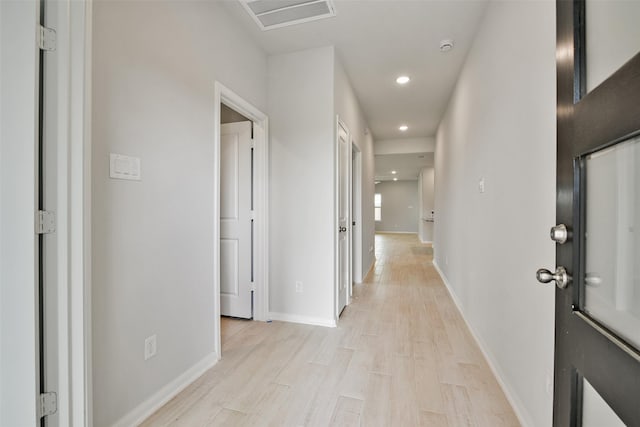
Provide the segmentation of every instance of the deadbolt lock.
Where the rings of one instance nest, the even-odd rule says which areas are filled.
[[[559,244],[563,244],[567,241],[569,237],[569,233],[568,229],[565,224],[560,224],[551,228],[550,233],[550,238]]]

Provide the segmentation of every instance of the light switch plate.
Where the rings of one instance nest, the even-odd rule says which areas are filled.
[[[140,158],[111,153],[110,154],[110,178],[116,179],[133,180],[141,180],[141,173]]]
[[[485,180],[483,176],[482,178],[480,178],[478,186],[479,187],[479,191],[480,193],[484,193],[485,191]]]
[[[147,360],[156,355],[157,349],[157,339],[155,334],[146,338],[144,344],[144,360]]]

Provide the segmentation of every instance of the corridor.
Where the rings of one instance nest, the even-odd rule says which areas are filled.
[[[338,329],[279,322],[266,323],[224,319],[222,324],[223,358],[210,370],[146,421],[143,426],[383,426],[486,426],[495,427],[520,425],[515,415],[433,266],[431,245],[420,244],[415,234],[378,234],[376,238],[376,263],[364,282],[354,286],[354,297],[341,316]]]

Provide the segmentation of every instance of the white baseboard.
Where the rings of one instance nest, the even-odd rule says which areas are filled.
[[[390,234],[418,234],[418,232],[408,231],[391,231],[375,230],[375,233]]]
[[[362,281],[368,276],[374,267],[375,266],[375,262],[376,260],[374,256],[369,266],[365,275],[363,276]],[[358,283],[361,284],[362,282]]]
[[[420,239],[421,243],[426,244],[431,244],[434,242],[431,240],[426,240]]]
[[[504,380],[505,376],[503,371],[499,367],[488,347],[481,337],[465,316],[463,308],[458,298],[445,275],[440,268],[434,258],[433,265],[440,276],[448,292],[466,324],[489,366],[497,380],[507,399],[511,405],[521,425],[525,427],[533,425],[529,422],[530,418],[525,416],[526,411],[522,402],[507,384]]]
[[[317,326],[330,327],[336,327],[337,325],[335,319],[329,318],[320,318],[316,317],[304,316],[284,313],[270,312],[270,319],[272,320],[304,324]]]
[[[217,363],[218,359],[217,354],[211,353],[168,384],[163,387],[148,399],[116,422],[112,427],[129,427],[138,426],[156,411],[197,379],[205,372]]]

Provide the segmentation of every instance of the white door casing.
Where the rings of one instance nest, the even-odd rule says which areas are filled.
[[[352,202],[351,215],[352,222],[351,235],[352,248],[351,246],[352,258],[352,265],[351,270],[352,280],[352,284],[351,288],[353,288],[353,283],[360,283],[362,280],[362,196],[361,172],[362,174],[361,164],[362,160],[361,153],[355,142],[352,142],[353,149],[352,154],[352,171],[351,175],[352,179],[351,187],[352,191],[351,198]],[[350,290],[350,298],[353,293],[353,289]]]
[[[252,318],[252,222],[251,216],[252,202],[252,174],[251,131],[252,123],[248,121],[221,125],[220,152],[220,303],[222,315],[244,318]]]
[[[52,106],[56,114],[49,113],[44,130],[48,137],[55,136],[55,145],[47,147],[46,160],[55,162],[45,169],[47,187],[56,189],[46,194],[46,207],[55,211],[56,244],[44,244],[55,249],[55,258],[47,256],[49,272],[54,274],[55,289],[49,292],[57,306],[47,312],[55,316],[55,325],[48,324],[49,337],[55,338],[55,344],[47,349],[57,376],[56,384],[48,383],[57,393],[57,424],[62,425],[90,425],[91,416],[90,289],[90,220],[90,63],[90,3],[61,0],[48,4],[47,26],[55,26],[57,38],[55,53],[45,60],[48,73],[47,84],[57,95],[44,97],[48,110]],[[35,217],[38,207],[38,65],[39,2],[0,2],[0,42],[2,53],[0,78],[2,89],[0,139],[0,192],[2,211],[0,216],[1,252],[0,262],[2,297],[0,308],[0,341],[3,362],[0,368],[0,425],[36,425],[38,417],[39,371],[37,244]],[[55,63],[47,60],[55,55]]]
[[[53,392],[58,394],[59,386],[59,314],[58,245],[63,242],[58,240],[59,230],[39,235],[41,279],[41,300],[40,314],[42,318],[40,334],[42,347],[40,352],[42,375],[41,392]],[[58,52],[54,51],[43,51],[42,57],[41,78],[43,82],[40,92],[42,108],[41,113],[42,139],[40,149],[39,205],[40,210],[51,212],[55,216],[59,216],[58,195],[58,151],[58,140],[60,136],[58,130],[59,117],[58,98]],[[57,30],[57,16],[60,5],[55,1],[47,0],[43,2],[42,18],[45,27]],[[44,416],[45,427],[56,427],[60,425],[59,412]]]
[[[269,170],[269,123],[268,116],[217,80],[214,84],[214,142],[214,183],[213,190],[216,194],[214,208],[214,232],[212,237],[214,245],[214,255],[212,268],[214,272],[214,303],[213,310],[216,315],[213,322],[213,331],[215,338],[215,351],[219,359],[222,355],[220,312],[221,314],[220,269],[220,207],[221,179],[220,170],[221,128],[220,115],[222,103],[244,116],[253,122],[254,184],[254,200],[253,221],[254,235],[253,320],[268,321],[269,305],[269,277],[268,260],[269,232],[268,228]]]
[[[349,133],[345,125],[338,119],[337,134],[337,182],[338,188],[337,192],[338,224],[337,250],[338,262],[337,297],[337,318],[349,302],[349,296],[351,277],[350,271],[351,263],[351,242],[350,233],[351,227],[350,216],[351,194],[350,196],[351,182],[351,175],[350,171],[351,161],[351,145]]]

